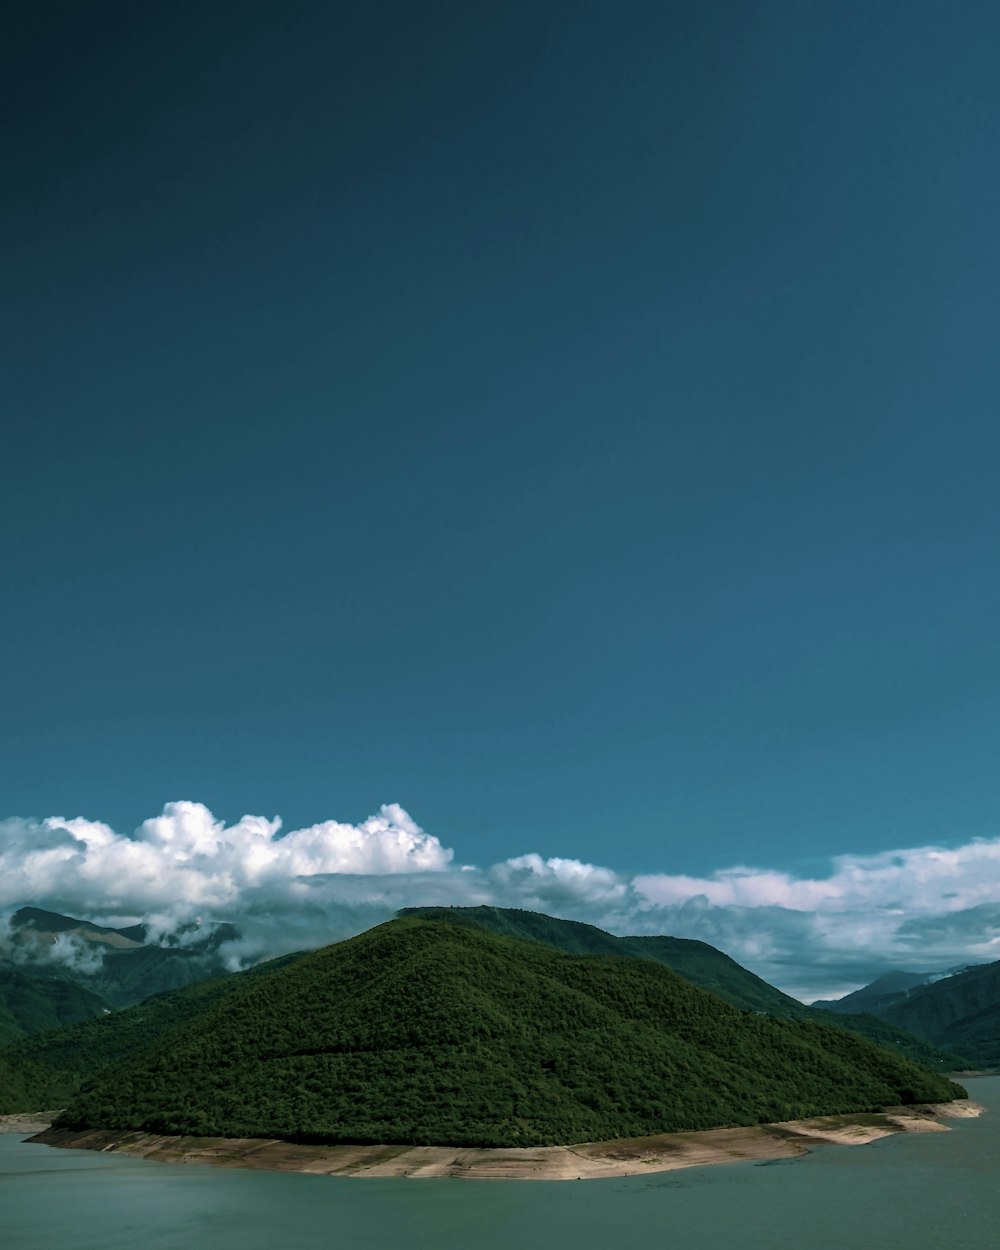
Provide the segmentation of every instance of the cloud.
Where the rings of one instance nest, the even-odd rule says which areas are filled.
[[[199,936],[183,926],[231,919],[243,935],[223,949],[232,968],[263,957],[336,941],[389,918],[402,906],[435,904],[517,906],[592,923],[616,933],[666,933],[708,941],[776,985],[802,998],[835,997],[896,966],[933,971],[960,964],[1000,959],[1000,839],[978,839],[954,848],[924,846],[865,856],[845,855],[832,860],[826,876],[800,876],[763,867],[734,866],[703,877],[663,873],[630,876],[604,866],[529,852],[482,869],[456,863],[453,852],[423,830],[402,807],[389,803],[359,825],[330,820],[283,834],[280,820],[248,815],[228,826],[199,803],[174,801],[128,836],[84,817],[0,822],[0,910],[28,903],[118,926],[142,917],[155,941]],[[84,954],[68,947],[52,954],[77,964]]]
[[[641,909],[656,928],[669,918],[688,935],[711,941],[710,930],[726,950],[798,996],[837,996],[895,967],[934,971],[963,962],[989,962],[1000,958],[1000,839],[977,839],[955,848],[924,846],[864,856],[836,856],[825,878],[798,878],[785,873],[736,866],[700,879],[659,873],[633,878]],[[678,912],[679,905],[698,900],[702,912]]]
[[[331,820],[280,836],[281,820],[248,815],[228,827],[199,802],[168,802],[159,816],[146,820],[130,838],[97,821],[56,817],[39,822],[7,821],[0,824],[0,907],[26,901],[65,900],[85,909],[143,914],[154,910],[189,916],[199,909],[224,909],[237,904],[246,892],[271,886],[280,891],[297,878],[328,874],[407,874],[447,870],[453,853],[422,831],[399,805],[390,804],[358,826]]]

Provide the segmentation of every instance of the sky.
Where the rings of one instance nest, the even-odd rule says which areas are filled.
[[[833,996],[893,966],[932,968],[1000,956],[1000,551],[998,46],[1000,10],[987,1],[554,3],[240,3],[140,5],[21,4],[4,37],[3,421],[0,505],[0,908],[49,903],[97,917],[230,911],[273,931],[299,917],[317,942],[424,900],[524,905],[626,931],[671,932],[711,941],[792,993]]]

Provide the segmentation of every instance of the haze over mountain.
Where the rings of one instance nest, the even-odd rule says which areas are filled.
[[[230,924],[184,925],[176,933],[160,934],[160,942],[148,943],[149,925],[138,923],[116,928],[26,905],[9,917],[7,938],[0,943],[0,1039],[4,1042],[104,1013],[114,1007],[127,1007],[163,991],[178,988],[227,971],[222,951],[226,943],[237,941],[240,933]]]

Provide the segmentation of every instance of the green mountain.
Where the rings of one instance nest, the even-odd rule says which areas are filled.
[[[893,970],[860,989],[835,1000],[818,1000],[811,1005],[835,1013],[868,1012],[877,1014],[885,1008],[905,999],[911,992],[928,984],[935,978],[929,973],[911,972],[903,970]]]
[[[4,1046],[20,1038],[104,1014],[108,1009],[108,1004],[102,997],[59,975],[38,976],[17,967],[0,965],[0,1046]]]
[[[478,907],[418,907],[401,909],[397,914],[480,928],[499,935],[537,941],[571,954],[588,955],[596,954],[638,957],[665,965],[701,988],[709,990],[737,1006],[785,1018],[801,1018],[808,1012],[804,1005],[770,985],[717,949],[703,942],[667,936],[645,937],[617,937],[592,925],[559,919],[531,911],[482,906]]]
[[[1000,962],[970,968],[914,991],[905,998],[884,1008],[880,1013],[887,1022],[896,1027],[906,1029],[938,1046],[952,1048],[967,1056],[974,1065],[985,1067],[1000,1066]]]
[[[67,1127],[100,1127],[223,1136],[267,1136],[299,1141],[433,1143],[468,1146],[558,1143],[874,1109],[884,1105],[962,1096],[958,1086],[846,1031],[809,1021],[779,1020],[734,1007],[648,959],[575,955],[470,927],[409,917],[389,922],[354,938],[245,980],[213,1006],[99,1076],[72,1101],[60,1122]]]
[[[860,989],[837,1000],[818,1000],[811,1005],[836,1013],[866,1012],[876,1014],[884,1018],[889,1009],[904,1001],[917,990],[955,976],[988,965],[961,965],[940,973],[893,970]]]
[[[85,1081],[92,1079],[104,1069],[155,1044],[181,1026],[206,1013],[229,996],[240,992],[255,978],[266,975],[302,957],[298,952],[263,964],[245,972],[203,980],[181,989],[153,996],[140,1005],[93,1018],[34,1037],[21,1039],[0,1052],[0,1114],[65,1105]]]
[[[830,1017],[820,1009],[808,1007],[762,980],[719,950],[703,942],[667,936],[639,937],[617,937],[589,924],[562,920],[528,910],[481,907],[420,907],[403,909],[397,914],[473,927],[501,935],[536,941],[572,954],[605,954],[640,958],[663,964],[701,988],[709,990],[734,1005],[781,1019],[814,1020],[830,1025]],[[840,1016],[836,1024],[893,1050],[916,1063],[936,1071],[951,1071],[969,1064],[963,1056],[858,1008],[855,1012]]]
[[[71,1015],[38,1010],[30,1027],[3,1027],[5,1017],[0,1006],[0,1044],[74,1018],[82,1022],[16,1042],[4,1052],[6,1068],[0,1067],[0,1113],[64,1105],[83,1084],[103,1069],[159,1041],[176,1028],[207,1012],[228,995],[241,993],[252,979],[273,972],[303,956],[292,954],[240,974],[210,978],[148,998],[143,1004],[107,1015],[104,1001],[63,982],[63,992],[84,993],[83,1005]],[[416,916],[538,941],[572,953],[625,955],[663,963],[735,1005],[787,1019],[818,1019],[832,1025],[829,1015],[811,1010],[749,973],[725,955],[704,943],[672,938],[617,938],[595,927],[523,911],[488,908],[429,908],[409,910]],[[872,1015],[848,1017],[853,1030],[932,1070],[949,1071],[968,1064]],[[54,973],[43,983],[26,977],[19,1003],[32,1002],[32,992],[51,991]],[[47,933],[54,929],[53,920],[76,926],[86,923],[42,912]],[[137,925],[128,936],[144,937]]]

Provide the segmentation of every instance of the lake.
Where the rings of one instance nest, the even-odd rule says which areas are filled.
[[[694,1250],[906,1250],[995,1250],[1000,1236],[1000,1076],[967,1081],[970,1096],[991,1112],[975,1120],[956,1120],[950,1133],[902,1135],[860,1148],[826,1147],[803,1159],[707,1167],[643,1177],[576,1182],[351,1179],[160,1164],[122,1156],[25,1144],[19,1136],[0,1136],[0,1227],[5,1245],[20,1250],[187,1250],[196,1243],[218,1250],[313,1250],[533,1250],[569,1242],[578,1250],[596,1250],[618,1245]]]

